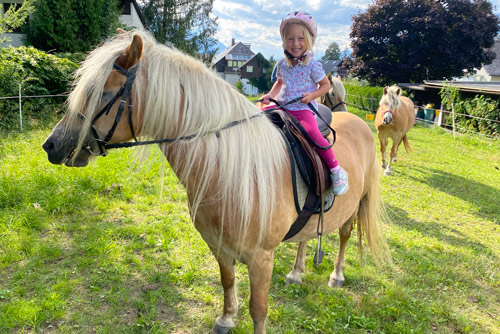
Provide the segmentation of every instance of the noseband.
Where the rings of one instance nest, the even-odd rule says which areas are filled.
[[[91,131],[94,138],[89,141],[87,145],[82,148],[85,149],[94,155],[101,156],[106,156],[107,152],[106,148],[108,143],[112,137],[120,120],[125,107],[126,101],[128,97],[128,112],[129,126],[133,137],[136,142],[137,140],[133,126],[132,115],[132,86],[136,75],[137,65],[131,67],[128,71],[116,64],[113,64],[113,68],[119,71],[123,75],[127,77],[127,79],[125,83],[113,97],[103,108],[99,113],[94,116],[91,123]],[[97,120],[103,115],[108,115],[113,105],[122,96],[114,122],[104,139],[100,139],[97,131],[94,125]],[[94,141],[99,146],[99,152],[94,152],[91,145]],[[78,116],[81,120],[85,120],[85,116],[79,112]]]

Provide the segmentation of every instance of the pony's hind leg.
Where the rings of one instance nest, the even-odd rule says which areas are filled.
[[[234,260],[229,258],[220,258],[219,256],[218,261],[220,269],[221,278],[221,282],[224,292],[224,305],[223,314],[217,318],[215,324],[209,334],[225,334],[230,332],[235,325],[232,319],[237,314],[238,306],[235,283],[235,277]]]
[[[343,225],[339,230],[340,242],[339,251],[335,262],[335,266],[334,270],[330,276],[328,285],[331,287],[342,287],[344,283],[345,279],[344,275],[345,265],[345,250],[352,231],[353,227],[354,216],[345,223]]]
[[[286,277],[285,283],[289,284],[295,284],[297,285],[301,283],[301,274],[304,272],[305,268],[305,261],[306,249],[307,241],[303,241],[305,242],[300,242],[299,245],[293,269],[292,270]]]

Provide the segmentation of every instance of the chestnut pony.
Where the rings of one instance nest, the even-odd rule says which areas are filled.
[[[211,333],[228,333],[234,326],[233,318],[238,310],[235,280],[235,260],[247,264],[250,283],[250,313],[254,323],[254,333],[264,334],[275,247],[282,241],[297,216],[292,186],[291,165],[282,135],[259,109],[199,61],[176,50],[157,43],[148,33],[136,31],[117,35],[90,53],[77,72],[75,85],[69,96],[68,112],[52,131],[43,146],[51,163],[85,167],[92,155],[105,155],[107,149],[119,147],[135,138],[142,144],[157,143],[179,179],[185,187],[193,223],[213,253],[219,265],[224,297],[222,314],[216,319]],[[324,215],[324,234],[340,230],[340,250],[328,285],[341,285],[344,280],[344,251],[356,218],[360,236],[362,231],[375,261],[382,263],[390,259],[378,216],[380,206],[378,169],[373,134],[363,120],[350,113],[334,113],[334,123],[337,130],[336,155],[350,176],[350,189],[347,194],[337,198],[333,208]],[[298,283],[305,266],[306,241],[317,238],[317,215],[314,215],[304,229],[288,241],[300,243],[294,268],[288,276],[288,281]]]
[[[407,152],[411,152],[411,148],[407,136],[408,131],[413,127],[415,120],[415,115],[413,102],[408,98],[401,95],[401,89],[397,86],[390,87],[384,87],[384,93],[379,103],[379,107],[375,119],[375,126],[377,130],[380,146],[380,151],[382,155],[382,166],[385,170],[385,175],[391,175],[392,162],[396,162],[398,149],[402,141]],[[392,140],[389,163],[386,162],[386,150],[389,138],[393,139]]]
[[[329,79],[331,86],[330,90],[317,101],[327,106],[332,112],[341,111],[347,111],[345,100],[345,89],[340,79],[332,76],[331,74],[328,74],[327,77]]]

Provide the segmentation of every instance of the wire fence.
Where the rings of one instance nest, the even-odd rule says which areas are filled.
[[[490,122],[500,124],[500,120],[491,119],[462,113],[455,112],[453,103],[452,105],[452,110],[445,110],[442,104],[439,109],[433,108],[427,108],[426,106],[414,105],[416,116],[416,121],[431,126],[437,126],[452,131],[454,137],[455,139],[456,133],[470,133],[470,131],[460,131],[463,129],[457,125],[457,119],[475,119],[481,121]],[[356,108],[368,112],[366,113],[376,114],[378,107],[379,99],[375,98],[359,96],[360,95],[350,95],[346,93],[346,102],[348,106],[352,106]],[[498,136],[487,135],[479,132],[474,133],[488,138],[499,139]]]
[[[455,112],[453,106],[451,111],[443,109],[442,104],[439,109],[431,108],[427,108],[423,106],[415,105],[416,121],[432,126],[438,126],[453,132],[453,136],[455,137],[457,132],[462,133],[456,122],[457,118],[469,118],[500,124],[500,120],[491,119]],[[352,106],[360,110],[366,111],[368,113],[375,114],[378,108],[379,99],[354,95],[350,95],[346,93],[346,102],[348,106]],[[19,84],[19,94],[16,96],[0,97],[0,100],[18,100],[19,112],[19,127],[22,132],[23,129],[23,99],[52,98],[67,97],[68,93],[48,95],[22,95],[21,86]],[[478,132],[476,133],[491,138],[498,139],[498,136],[485,135]]]
[[[59,94],[45,95],[22,95],[21,83],[20,85],[19,83],[19,88],[18,92],[19,92],[17,96],[14,96],[0,97],[0,101],[3,100],[13,100],[17,99],[18,103],[19,126],[20,131],[23,131],[23,99],[30,99],[45,98],[49,98],[66,97],[69,95],[66,93]]]

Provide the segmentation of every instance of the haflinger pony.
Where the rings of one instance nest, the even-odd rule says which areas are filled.
[[[345,100],[345,89],[340,79],[332,76],[331,74],[328,74],[327,77],[329,79],[331,86],[330,90],[317,101],[327,106],[332,112],[339,111],[347,111]]]
[[[415,120],[415,115],[413,102],[408,98],[401,95],[401,89],[395,85],[390,87],[384,87],[384,93],[379,103],[379,107],[375,119],[375,124],[380,144],[380,151],[382,155],[382,166],[385,170],[385,175],[391,175],[392,162],[396,162],[398,149],[402,141],[407,152],[411,152],[411,148],[407,136],[408,131],[413,127]],[[393,140],[390,155],[389,163],[386,162],[386,150],[389,137]]]
[[[157,143],[186,190],[192,221],[218,262],[224,294],[223,312],[215,321],[210,333],[227,333],[235,326],[233,321],[238,309],[235,280],[235,260],[248,265],[250,284],[249,310],[254,324],[254,333],[264,334],[275,247],[281,242],[298,215],[294,205],[290,162],[283,137],[269,119],[253,104],[199,61],[176,50],[156,43],[150,34],[137,31],[117,35],[90,53],[77,71],[75,85],[69,96],[67,113],[56,126],[43,145],[51,163],[72,166],[86,166],[93,155],[104,156],[110,148]],[[359,247],[362,231],[376,263],[386,263],[390,258],[377,215],[380,207],[378,169],[373,135],[363,120],[349,113],[335,113],[334,123],[337,130],[336,156],[350,176],[350,191],[336,200],[334,207],[324,215],[324,234],[340,230],[340,250],[328,285],[341,285],[344,281],[344,252],[356,218],[358,223]],[[316,214],[302,231],[288,241],[300,243],[294,267],[288,277],[289,282],[300,282],[300,275],[305,269],[306,241],[318,238]]]

